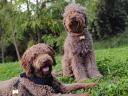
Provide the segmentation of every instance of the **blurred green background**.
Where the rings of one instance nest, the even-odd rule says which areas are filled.
[[[23,53],[26,49],[30,47],[34,44],[41,43],[46,43],[53,47],[56,52],[56,56],[57,64],[54,68],[55,71],[60,72],[62,71],[61,62],[63,51],[63,45],[67,34],[64,28],[63,23],[63,14],[65,6],[72,2],[80,3],[86,10],[88,21],[88,26],[89,30],[92,35],[97,59],[96,58],[98,68],[104,76],[103,78],[99,79],[90,79],[85,82],[91,82],[93,81],[98,83],[97,87],[87,90],[81,90],[73,92],[75,93],[81,93],[88,92],[92,94],[92,96],[128,96],[128,56],[128,5],[128,0],[0,0],[0,80],[6,80],[19,75],[23,70],[22,70],[18,61],[21,57]],[[76,82],[71,78],[70,78],[59,76],[58,79],[65,83],[69,83]]]

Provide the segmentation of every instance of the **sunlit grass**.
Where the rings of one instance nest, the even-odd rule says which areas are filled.
[[[97,64],[97,65],[99,69],[104,76],[103,78],[99,79],[90,79],[85,82],[97,82],[98,85],[94,88],[87,90],[82,90],[72,92],[74,93],[81,93],[88,92],[92,94],[92,96],[127,96],[128,92],[128,57],[128,47],[123,47],[125,48],[116,48],[102,49],[96,50],[96,54],[97,60],[96,58]],[[18,62],[13,62],[15,63],[10,63],[0,64],[0,80],[4,80],[9,79],[16,76],[20,76],[19,75],[22,71],[22,70],[19,65]],[[62,72],[61,61],[62,57],[61,55],[57,55],[56,58],[57,65],[54,68],[55,71],[56,69],[56,72]],[[64,83],[70,83],[75,82],[74,79],[60,76],[57,78]]]

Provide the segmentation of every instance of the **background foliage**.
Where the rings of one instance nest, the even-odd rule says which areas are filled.
[[[93,34],[95,39],[103,39],[108,38],[112,36],[117,35],[119,33],[123,33],[125,30],[127,23],[127,18],[128,14],[127,13],[127,9],[124,4],[127,4],[128,2],[127,0],[112,0],[114,1],[106,0],[100,0],[99,5],[98,3],[96,17],[92,23],[92,27],[91,25],[93,32],[94,30]]]
[[[112,0],[114,1],[106,0],[35,0],[35,2],[32,1],[34,0],[1,0],[0,3],[0,50],[1,48],[0,55],[0,62],[4,61],[8,62],[9,61],[14,61],[18,60],[26,49],[34,44],[36,44],[42,42],[47,43],[55,49],[57,53],[63,53],[63,45],[66,35],[65,28],[64,30],[63,23],[63,11],[65,6],[69,3],[74,1],[77,3],[79,3],[86,8],[88,19],[88,25],[89,29],[93,36],[95,43],[95,48],[97,48],[101,47],[100,45],[106,46],[109,48],[113,47],[117,47],[117,45],[121,45],[119,43],[122,37],[126,35],[123,34],[127,34],[127,24],[128,10],[127,12],[128,6],[127,8],[128,1],[126,0]],[[112,40],[113,40],[112,44],[109,44],[111,39]],[[119,39],[114,39],[117,37]],[[108,42],[109,43],[104,43],[104,42]]]
[[[36,2],[32,2],[33,0],[0,0],[0,62],[4,62],[0,64],[0,80],[6,80],[19,75],[23,71],[19,65],[19,62],[11,62],[13,61],[17,61],[22,55],[25,50],[29,47],[35,44],[42,42],[47,43],[55,49],[57,54],[58,54],[56,58],[57,64],[53,69],[58,72],[61,72],[62,70],[61,60],[63,51],[63,45],[66,35],[65,30],[63,26],[63,12],[64,8],[68,3],[73,2],[79,3],[86,8],[87,15],[88,19],[88,26],[91,33],[93,37],[94,43],[94,47],[96,50],[96,54],[97,60],[96,58],[97,65],[99,69],[104,76],[103,78],[99,79],[90,79],[85,82],[97,82],[97,87],[87,90],[82,90],[72,92],[74,93],[81,93],[88,92],[92,94],[92,96],[127,96],[128,92],[128,50],[127,52],[128,46],[128,17],[128,0],[34,0]],[[71,83],[75,82],[73,78],[70,78],[59,76],[58,79],[65,83]]]

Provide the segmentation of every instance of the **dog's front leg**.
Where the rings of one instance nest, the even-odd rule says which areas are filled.
[[[69,53],[71,53],[67,51],[69,50],[65,51],[62,62],[63,70],[63,76],[71,77],[73,74],[72,74],[71,61],[69,54],[70,55]]]
[[[87,79],[88,79],[87,73],[85,68],[84,64],[81,63],[84,63],[80,60],[83,60],[75,54],[72,56],[72,60],[71,64],[74,76],[77,82],[81,82]]]
[[[92,78],[98,78],[102,77],[102,76],[98,70],[97,65],[96,67],[96,62],[95,53],[93,51],[89,53],[85,59],[86,61],[87,72],[89,77]]]
[[[62,89],[64,92],[69,92],[81,89],[86,89],[91,88],[97,85],[95,84],[97,83],[73,83],[75,84],[64,85]]]
[[[91,96],[89,94],[85,93],[81,94],[55,94],[51,96]]]

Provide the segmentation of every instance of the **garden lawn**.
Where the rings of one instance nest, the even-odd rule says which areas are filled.
[[[97,65],[99,69],[104,76],[103,78],[99,79],[90,79],[84,82],[96,82],[97,84],[97,86],[96,87],[91,89],[85,90],[74,91],[73,93],[80,93],[87,92],[92,94],[92,96],[128,96],[128,47],[123,47],[125,48],[116,48],[108,49],[96,50],[96,54],[97,60],[96,58],[97,64]],[[13,62],[15,63],[10,63],[0,64],[0,80],[4,80],[9,79],[15,76],[18,76],[22,71],[22,70],[19,65],[18,62]],[[54,70],[56,70],[58,72],[62,71],[61,64],[61,55],[58,55],[56,58],[57,64],[54,68]],[[57,78],[65,83],[70,83],[75,82],[72,78],[64,77],[61,76]]]

